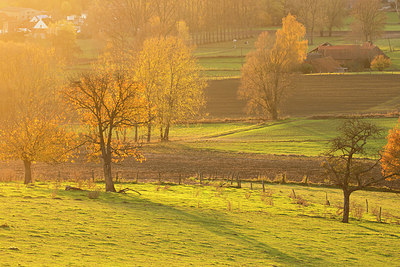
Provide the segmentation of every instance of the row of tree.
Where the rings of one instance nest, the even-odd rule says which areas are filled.
[[[209,35],[200,39],[210,42],[221,41],[233,36],[237,38],[248,36],[251,29],[273,25],[280,25],[282,18],[290,13],[296,16],[301,23],[305,26],[309,43],[314,44],[314,36],[317,31],[323,36],[326,31],[330,37],[335,29],[341,29],[345,24],[346,18],[352,15],[354,19],[351,26],[354,36],[360,40],[371,41],[378,37],[384,27],[386,20],[385,13],[382,9],[382,2],[378,0],[358,0],[354,1],[342,0],[228,0],[203,0],[199,1],[185,0],[164,0],[160,1],[146,0],[107,0],[105,1],[93,1],[90,11],[90,25],[91,32],[105,35],[109,38],[119,42],[127,42],[133,38],[143,39],[150,35],[166,36],[175,32],[177,23],[185,23],[196,44],[199,33]]]
[[[113,49],[101,56],[88,72],[66,79],[62,71],[62,66],[54,55],[54,50],[30,44],[0,43],[0,92],[1,96],[0,153],[2,160],[18,159],[23,161],[25,166],[25,183],[31,183],[31,163],[36,162],[51,162],[68,161],[80,150],[93,159],[102,159],[107,191],[115,191],[111,171],[111,164],[130,156],[143,161],[143,157],[138,150],[138,139],[133,137],[132,130],[144,125],[149,129],[148,138],[149,142],[152,126],[159,126],[161,141],[169,141],[169,131],[173,124],[197,117],[204,103],[203,91],[207,83],[200,75],[200,69],[192,55],[192,51],[181,38],[174,37],[165,37],[146,40],[139,54],[117,54]],[[73,126],[79,121],[82,127]]]
[[[351,14],[354,18],[351,28],[356,37],[369,41],[379,36],[379,33],[383,30],[386,19],[381,0],[358,0],[354,1],[344,0],[197,0],[74,0],[39,1],[24,0],[7,0],[10,5],[38,8],[50,11],[54,18],[61,18],[67,15],[87,11],[89,15],[87,31],[95,35],[105,36],[117,42],[126,44],[136,39],[135,45],[139,45],[150,36],[165,36],[176,33],[178,23],[185,23],[194,43],[226,41],[230,38],[248,37],[250,29],[274,25],[280,25],[282,18],[289,13],[294,14],[305,27],[310,44],[314,44],[314,34],[318,31],[322,36],[326,31],[330,37],[334,29],[341,29],[345,24],[346,18]],[[392,2],[394,9],[399,10],[399,0]]]

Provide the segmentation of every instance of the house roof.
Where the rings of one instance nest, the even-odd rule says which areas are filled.
[[[313,66],[313,70],[318,73],[330,73],[337,72],[338,69],[341,68],[341,65],[335,60],[331,57],[329,56],[330,57],[316,58],[311,60],[311,65]]]
[[[332,45],[328,43],[325,43],[319,46],[315,49],[309,53],[317,53],[325,57],[329,56],[336,60],[354,60],[358,59],[375,57],[377,55],[386,55],[376,46],[369,42],[362,45]]]

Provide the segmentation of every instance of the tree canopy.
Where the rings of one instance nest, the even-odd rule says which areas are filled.
[[[30,183],[32,179],[31,174],[31,164],[36,161],[43,162],[58,162],[66,161],[71,155],[71,147],[75,136],[67,130],[58,94],[61,85],[60,74],[60,62],[55,61],[54,51],[30,44],[19,44],[11,43],[0,43],[0,91],[2,103],[2,108],[0,128],[0,158],[5,159],[23,160],[25,167],[25,183]]]
[[[239,96],[247,101],[248,111],[263,115],[265,119],[269,117],[274,120],[278,119],[280,104],[284,96],[286,90],[289,88],[291,80],[291,74],[296,66],[305,59],[308,45],[306,40],[304,40],[305,32],[305,27],[297,21],[295,17],[289,14],[286,18],[283,19],[283,27],[277,31],[275,39],[271,37],[267,32],[262,33],[255,44],[256,50],[248,54],[245,64],[242,69],[241,86],[239,90]]]

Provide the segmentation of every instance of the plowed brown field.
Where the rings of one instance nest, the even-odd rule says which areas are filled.
[[[400,75],[396,74],[389,74],[385,75],[379,74],[364,74],[362,75],[304,75],[296,77],[292,88],[288,90],[287,95],[281,106],[281,115],[285,116],[298,117],[320,115],[331,115],[361,113],[370,113],[396,111],[400,108]],[[248,117],[245,111],[245,102],[237,98],[237,91],[240,84],[240,79],[227,79],[229,80],[211,81],[209,87],[206,91],[207,103],[207,110],[209,117],[214,119],[229,118],[241,118]]]

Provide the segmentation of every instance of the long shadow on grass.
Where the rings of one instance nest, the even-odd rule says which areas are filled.
[[[364,225],[358,224],[359,227],[362,228],[366,229],[379,234],[388,236],[393,237],[399,239],[400,239],[400,236],[393,234],[382,231],[380,231],[378,230]],[[383,224],[381,223],[380,223],[376,222],[378,224]],[[374,223],[374,222],[370,222],[373,223]]]
[[[224,213],[215,211],[210,212],[198,210],[194,210],[190,212],[168,205],[155,202],[136,196],[130,194],[126,195],[109,193],[102,193],[99,199],[87,200],[87,192],[72,192],[59,190],[58,195],[64,199],[102,202],[100,203],[111,206],[117,210],[119,205],[121,209],[126,209],[135,210],[139,217],[141,212],[145,212],[158,217],[158,220],[161,215],[165,219],[182,221],[189,225],[198,226],[213,234],[221,237],[227,240],[234,240],[249,251],[256,253],[261,257],[271,261],[271,259],[283,264],[333,264],[320,258],[313,259],[313,258],[302,259],[301,257],[296,258],[285,253],[280,250],[275,248],[248,235],[242,232],[253,231],[242,225],[236,224],[230,221]],[[40,188],[34,189],[50,195],[52,189]],[[238,255],[230,255],[234,257]],[[234,230],[241,229],[241,231]]]
[[[242,225],[235,224],[227,219],[224,213],[213,211],[212,216],[206,212],[197,211],[189,212],[167,205],[136,197],[137,196],[117,195],[112,195],[112,200],[120,200],[120,202],[115,203],[111,203],[105,199],[98,199],[106,204],[113,206],[122,204],[126,208],[142,211],[144,206],[152,208],[152,213],[157,214],[158,218],[161,213],[164,218],[176,219],[181,220],[188,224],[196,225],[214,234],[229,240],[234,240],[236,241],[249,250],[253,251],[261,255],[266,259],[272,259],[284,264],[308,264],[312,263],[313,259],[308,257],[307,262],[300,258],[296,258],[285,253],[243,233],[235,230],[240,228],[244,231],[252,229],[246,228]],[[329,262],[323,261],[319,258],[315,260],[314,264],[332,264]],[[125,205],[127,204],[135,204],[133,205]],[[146,209],[147,213],[150,209]]]

